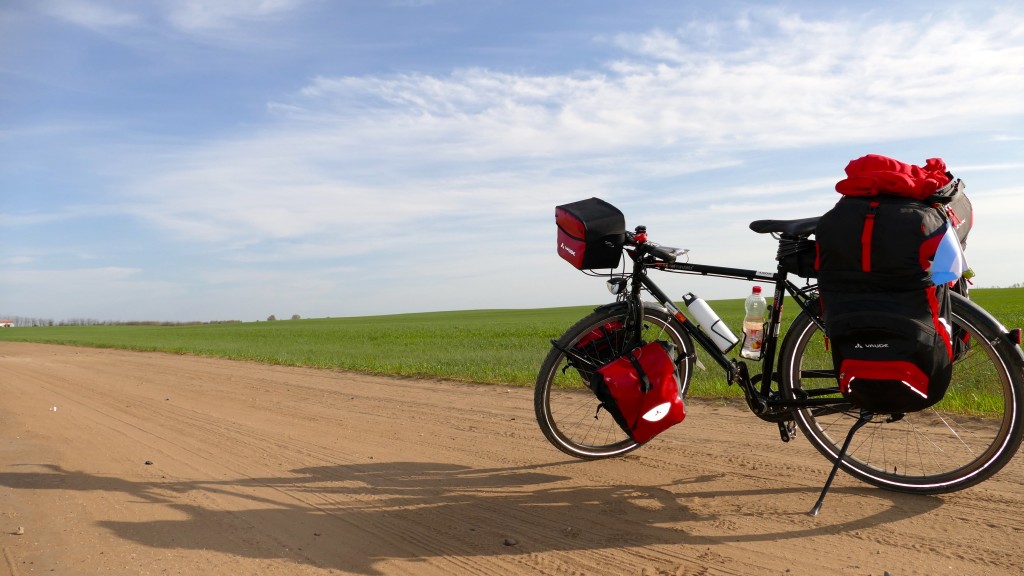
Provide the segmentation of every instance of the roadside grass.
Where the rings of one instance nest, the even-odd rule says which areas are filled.
[[[0,329],[0,341],[18,341],[189,354],[262,362],[272,364],[348,370],[372,374],[526,386],[533,385],[539,367],[550,346],[549,341],[559,337],[568,327],[593,310],[594,306],[528,310],[485,310],[408,314],[381,316],[178,326],[72,326]],[[1024,326],[1024,288],[1007,289],[978,289],[970,297],[1008,327]],[[707,370],[697,370],[689,394],[702,397],[737,397],[741,395],[736,386],[727,386],[722,369],[700,350],[699,358]],[[726,323],[737,332],[743,317],[743,300],[719,300],[710,303]],[[794,305],[786,309],[791,317],[797,313]]]
[[[0,340],[21,341],[200,355],[287,365],[349,370],[373,374],[449,379],[453,380],[520,385],[531,385],[552,338],[556,338],[573,322],[590,312],[590,306],[534,310],[486,310],[325,319],[282,320],[266,322],[177,326],[109,326],[14,328],[0,331]]]

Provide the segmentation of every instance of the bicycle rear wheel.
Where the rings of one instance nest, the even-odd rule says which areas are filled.
[[[604,364],[626,352],[623,326],[627,323],[627,312],[624,304],[599,309],[573,325],[557,342],[543,362],[535,386],[535,412],[538,423],[546,438],[562,452],[581,459],[596,459],[622,455],[641,446],[620,428],[606,410],[599,409],[600,403],[589,385],[590,371],[571,361],[562,350],[574,350],[597,365]],[[691,378],[694,358],[692,342],[687,334],[672,323],[669,315],[658,309],[646,308],[643,318],[642,337],[644,342],[663,340],[673,343],[678,349],[681,387],[680,396],[684,398]],[[601,337],[594,339],[595,330]]]
[[[928,494],[956,491],[978,483],[998,472],[1015,455],[1024,433],[1020,403],[1024,392],[1024,367],[1020,351],[999,333],[999,326],[987,313],[963,297],[952,296],[952,317],[957,344],[952,382],[942,401],[926,410],[902,415],[876,415],[855,437],[840,466],[846,472],[870,484],[895,491]],[[791,398],[841,398],[831,356],[823,334],[805,313],[795,319],[783,343],[781,355],[782,395]],[[836,406],[801,409],[794,412],[798,425],[815,448],[834,463],[847,434],[860,412],[849,403]]]

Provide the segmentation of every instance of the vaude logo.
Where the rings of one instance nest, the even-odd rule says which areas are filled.
[[[560,249],[564,250],[573,256],[576,256],[576,252],[573,250],[565,246],[564,243],[560,243]]]
[[[880,343],[874,344],[870,343],[866,344],[857,343],[854,347],[856,349],[862,349],[866,348],[881,349],[888,348],[890,344],[886,343]]]

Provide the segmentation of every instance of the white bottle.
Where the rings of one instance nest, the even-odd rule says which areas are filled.
[[[729,351],[740,341],[706,302],[690,292],[683,296],[683,300],[693,320],[695,320],[705,334],[709,336],[715,344],[723,353]]]
[[[764,335],[765,314],[767,309],[766,299],[761,295],[761,286],[754,286],[752,292],[745,301],[745,316],[743,324],[744,339],[740,354],[744,358],[757,360],[761,358]]]

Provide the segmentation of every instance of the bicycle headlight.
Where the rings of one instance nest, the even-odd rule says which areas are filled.
[[[606,284],[608,289],[611,294],[616,295],[622,293],[625,289],[627,282],[626,278],[610,278]]]

